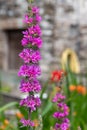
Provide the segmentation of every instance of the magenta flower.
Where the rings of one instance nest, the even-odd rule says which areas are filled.
[[[65,117],[68,116],[68,112],[55,112],[53,115],[54,118],[56,118],[60,119]]]
[[[22,76],[22,79],[20,83],[20,91],[23,93],[27,93],[30,95],[20,101],[20,106],[23,106],[27,108],[29,113],[28,117],[31,117],[31,114],[34,110],[35,112],[40,105],[41,105],[41,101],[39,97],[35,97],[34,94],[40,92],[41,88],[41,86],[38,80],[37,79],[40,74],[41,74],[41,70],[39,64],[40,59],[41,61],[41,56],[39,48],[43,47],[42,46],[42,40],[41,36],[42,34],[41,29],[39,23],[41,21],[41,17],[39,13],[39,8],[35,6],[30,6],[29,9],[29,14],[26,14],[25,17],[24,22],[27,23],[28,26],[26,30],[22,32],[23,36],[22,41],[21,39],[21,44],[24,48],[20,54],[19,53],[20,58],[24,61],[24,65],[21,66],[19,70],[18,75],[19,77]],[[24,126],[34,127],[34,123],[29,119],[22,119],[21,122],[23,125]]]
[[[60,128],[60,124],[56,123],[55,126],[55,130],[61,129]]]
[[[32,11],[34,14],[38,14],[39,12],[39,8],[35,6],[33,8],[32,6]]]
[[[55,126],[55,130],[69,130],[67,129],[71,126],[69,124],[65,123],[60,124],[56,123]]]
[[[28,24],[32,24],[33,22],[33,18],[30,17],[29,19],[29,17],[26,13],[25,17],[24,22]]]
[[[39,48],[43,47],[42,46],[42,40],[39,36],[38,38],[34,38],[32,41],[32,45],[35,45]]]
[[[60,93],[57,93],[53,99],[52,101],[54,102],[58,102],[58,101],[66,99],[65,98],[65,96]]]
[[[31,60],[33,63],[37,63],[40,59],[41,61],[41,55],[39,51],[37,51],[33,53],[32,52],[32,56]]]
[[[28,28],[28,34],[35,36],[41,36],[41,30],[39,25],[38,24],[30,28]]]
[[[20,91],[24,93],[25,92],[29,92],[27,93],[32,92],[36,92],[36,93],[40,92],[41,88],[41,86],[38,80],[34,79],[32,81],[28,81],[22,80],[20,86]]]
[[[27,38],[23,38],[21,41],[22,46],[24,46],[28,45],[29,41]]]
[[[41,16],[37,14],[36,17],[35,21],[36,19],[36,22],[40,22],[42,20]]]
[[[28,30],[23,31],[24,37],[26,38],[30,38],[31,34],[33,36],[41,36],[41,30],[39,25],[38,24],[29,28],[28,29]]]
[[[32,120],[27,120],[23,118],[23,119],[20,120],[20,121],[23,125],[24,126],[34,126],[34,122],[30,121]]]
[[[28,77],[31,78],[35,78],[41,74],[41,70],[39,66],[37,65],[22,65],[20,68],[19,73],[18,71],[18,76]]]
[[[29,63],[31,60],[31,54],[32,50],[30,49],[31,50],[27,49],[23,49],[23,51],[19,54],[20,58],[22,58],[23,59],[25,63]]]
[[[59,122],[60,123],[56,123],[55,126],[55,130],[68,130],[69,126],[70,128],[70,123],[68,118],[66,117],[69,115],[69,111],[68,107],[64,102],[64,101],[66,97],[60,93],[57,93],[53,99],[52,101],[56,103],[57,103],[58,111],[53,114],[53,117],[57,119]]]
[[[61,130],[69,130],[67,129],[71,126],[67,123],[62,123],[60,127]]]
[[[25,46],[29,44],[31,44],[33,46],[37,46],[39,48],[43,47],[42,46],[42,39],[39,37],[35,37],[33,38],[30,34],[29,36],[27,31],[24,31],[26,32],[22,32],[24,33],[24,37],[21,42],[23,46]]]
[[[22,58],[23,59],[25,63],[31,63],[29,62],[38,63],[39,60],[41,60],[41,55],[39,51],[38,50],[34,51],[33,49],[23,49],[23,51],[19,54],[20,58]]]
[[[21,100],[20,103],[21,106],[25,106],[29,108],[31,112],[35,111],[37,107],[39,107],[41,104],[41,102],[39,98],[37,97],[29,96],[26,98]]]

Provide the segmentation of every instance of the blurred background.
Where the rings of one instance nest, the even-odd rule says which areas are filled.
[[[87,73],[86,75],[87,69],[87,0],[35,0],[35,2],[40,8],[40,13],[42,17],[41,27],[42,29],[43,37],[42,35],[43,41],[43,47],[41,51],[43,57],[40,63],[40,64],[42,71],[42,75],[40,78],[42,83],[48,80],[49,76],[53,70],[60,69],[69,57],[72,59],[71,67],[72,71],[77,73],[78,77],[82,76],[79,81],[80,81],[79,84],[83,84],[85,87],[87,84],[86,79]],[[17,75],[18,70],[22,62],[18,55],[22,49],[21,43],[20,42],[22,38],[22,33],[21,33],[26,27],[24,23],[23,22],[24,15],[27,10],[28,5],[26,0],[0,0],[0,89],[1,87],[0,94],[0,104],[4,99],[4,104],[14,101],[19,101],[20,98],[24,96],[19,92],[19,82],[20,80]],[[72,66],[76,65],[76,67]],[[81,129],[84,130],[86,129]]]

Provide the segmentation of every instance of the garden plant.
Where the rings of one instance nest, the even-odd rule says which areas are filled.
[[[21,46],[22,44],[23,50],[19,53],[19,57],[23,60],[23,64],[20,68],[18,72],[18,76],[21,77],[19,88],[22,94],[26,93],[27,96],[23,99],[21,99],[20,103],[16,102],[9,103],[5,105],[1,104],[0,105],[0,130],[87,130],[87,118],[86,114],[87,106],[87,91],[86,87],[87,83],[84,87],[83,82],[81,82],[82,78],[82,77],[78,78],[78,74],[72,72],[68,63],[65,67],[65,70],[54,70],[50,75],[48,79],[41,85],[40,80],[39,82],[38,78],[41,74],[41,69],[39,63],[42,57],[41,56],[40,48],[42,48],[42,44],[43,42],[42,37],[42,33],[40,25],[40,23],[42,19],[39,12],[39,8],[35,5],[33,0],[28,0],[29,4],[27,13],[25,15],[23,22],[27,25],[27,29],[22,32],[23,33],[23,37],[21,41]],[[11,110],[12,108],[15,112],[13,117],[9,117],[5,114],[8,109]],[[87,74],[86,73],[85,78],[87,78]],[[0,91],[2,88],[0,84],[0,86]],[[1,96],[0,98],[2,100],[3,100]]]

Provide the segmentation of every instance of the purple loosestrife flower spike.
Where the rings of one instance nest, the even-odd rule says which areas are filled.
[[[42,34],[41,29],[39,24],[41,20],[41,17],[39,13],[39,8],[31,5],[29,8],[29,13],[25,15],[24,21],[28,26],[26,30],[22,32],[23,36],[22,41],[21,39],[21,44],[24,48],[23,49],[20,53],[19,56],[24,62],[24,63],[20,68],[18,74],[19,77],[22,77],[22,79],[20,83],[20,91],[23,93],[28,93],[29,96],[28,96],[20,101],[20,106],[23,106],[28,109],[28,112],[29,114],[27,119],[21,119],[21,121],[22,125],[31,128],[29,127],[34,127],[34,123],[31,119],[32,113],[34,111],[41,105],[41,101],[39,97],[34,96],[35,94],[41,91],[41,87],[40,83],[37,78],[41,74],[41,70],[39,65],[39,61],[41,60],[40,48],[42,47],[42,40],[41,36]]]
[[[58,121],[59,122],[55,124],[55,130],[68,130],[70,126],[70,122],[68,118],[67,117],[69,114],[69,110],[68,106],[64,103],[65,97],[65,96],[59,93],[58,92],[54,98],[53,97],[53,102],[56,102],[57,103],[58,111],[53,114],[53,117],[57,119]]]
[[[68,118],[67,117],[69,114],[69,109],[65,102],[66,97],[63,93],[62,87],[60,85],[60,90],[54,97],[52,101],[53,103],[57,103],[58,111],[54,112],[53,117],[57,119],[58,122],[55,124],[55,130],[68,130],[70,126],[70,122]],[[60,78],[60,82],[62,78],[63,78],[61,74]],[[60,72],[59,70],[59,74],[60,76]]]

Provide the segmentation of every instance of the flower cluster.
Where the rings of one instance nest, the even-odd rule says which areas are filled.
[[[53,97],[53,102],[56,102],[57,103],[58,111],[53,114],[53,117],[57,119],[58,119],[58,123],[56,123],[55,128],[55,130],[68,130],[69,126],[70,126],[69,119],[67,117],[69,113],[69,111],[68,107],[64,102],[64,101],[66,97],[63,95],[59,93],[58,92],[54,98]]]
[[[80,85],[74,86],[76,85],[71,85],[70,84],[69,89],[72,93],[74,91],[80,93],[78,94],[86,95],[87,94],[87,90],[85,86]]]
[[[30,117],[31,113],[37,109],[41,104],[41,101],[39,97],[35,97],[34,94],[40,92],[41,88],[41,86],[37,78],[41,74],[41,70],[38,63],[41,59],[41,56],[39,48],[43,47],[42,46],[42,42],[41,35],[42,35],[40,26],[39,25],[40,20],[41,22],[41,17],[39,13],[39,8],[35,6],[31,6],[30,8],[29,6],[29,12],[25,16],[24,22],[28,25],[28,28],[24,31],[23,32],[23,39],[21,40],[21,44],[24,48],[20,54],[19,53],[20,58],[24,61],[24,63],[20,68],[18,74],[19,77],[22,77],[22,79],[20,83],[20,91],[23,93],[28,93],[29,96],[28,96],[20,101],[20,106],[23,106],[28,108],[29,115],[29,119],[21,119],[21,123],[25,126],[33,127],[35,122],[31,121]]]
[[[19,54],[20,58],[24,60],[25,63],[31,63],[29,62],[37,63],[38,63],[38,62],[41,58],[40,52],[38,50],[34,51],[33,49],[27,49],[29,48],[25,49]]]
[[[65,102],[66,96],[62,94],[63,92],[61,85],[60,83],[60,86],[57,87],[60,88],[59,92],[57,92],[57,93],[54,97],[52,101],[53,103],[57,103],[57,105],[58,111],[53,114],[53,117],[57,119],[58,122],[55,124],[55,130],[68,130],[70,126],[69,119],[66,117],[69,115],[69,111],[68,107],[65,103],[64,100]],[[53,71],[51,79],[54,83],[55,81],[55,85],[58,81],[59,84],[62,80],[64,75],[65,75],[64,71],[60,70],[58,71]]]
[[[33,122],[30,120],[25,120],[23,117],[23,120],[22,118],[20,122],[25,126],[34,126],[34,122]]]
[[[18,76],[20,76],[27,77],[31,79],[35,78],[41,74],[41,70],[39,66],[37,65],[22,65],[20,68],[19,73],[18,71]]]
[[[61,70],[57,71],[59,70],[56,70],[52,72],[51,81],[56,82],[58,82],[61,78],[64,73],[65,72]]]
[[[21,79],[20,87],[20,91],[23,92],[37,92],[35,93],[40,92],[41,88],[41,86],[38,80],[36,79],[29,81],[23,79],[22,81]]]
[[[39,98],[37,97],[32,96],[28,96],[27,98],[21,100],[20,105],[23,106],[27,106],[28,109],[29,107],[31,112],[32,112],[36,110],[36,107],[40,106],[41,102]]]
[[[41,21],[41,16],[39,14],[39,9],[37,7],[33,7],[29,9],[30,16],[29,18],[29,14],[28,16],[26,13],[24,22],[28,24],[29,26],[27,30],[23,31],[23,36],[24,34],[22,41],[21,42],[22,46],[24,46],[29,45],[27,46],[31,45],[29,46],[33,45],[31,46],[37,46],[35,47],[41,48],[42,46],[41,31],[41,29],[38,23]]]

